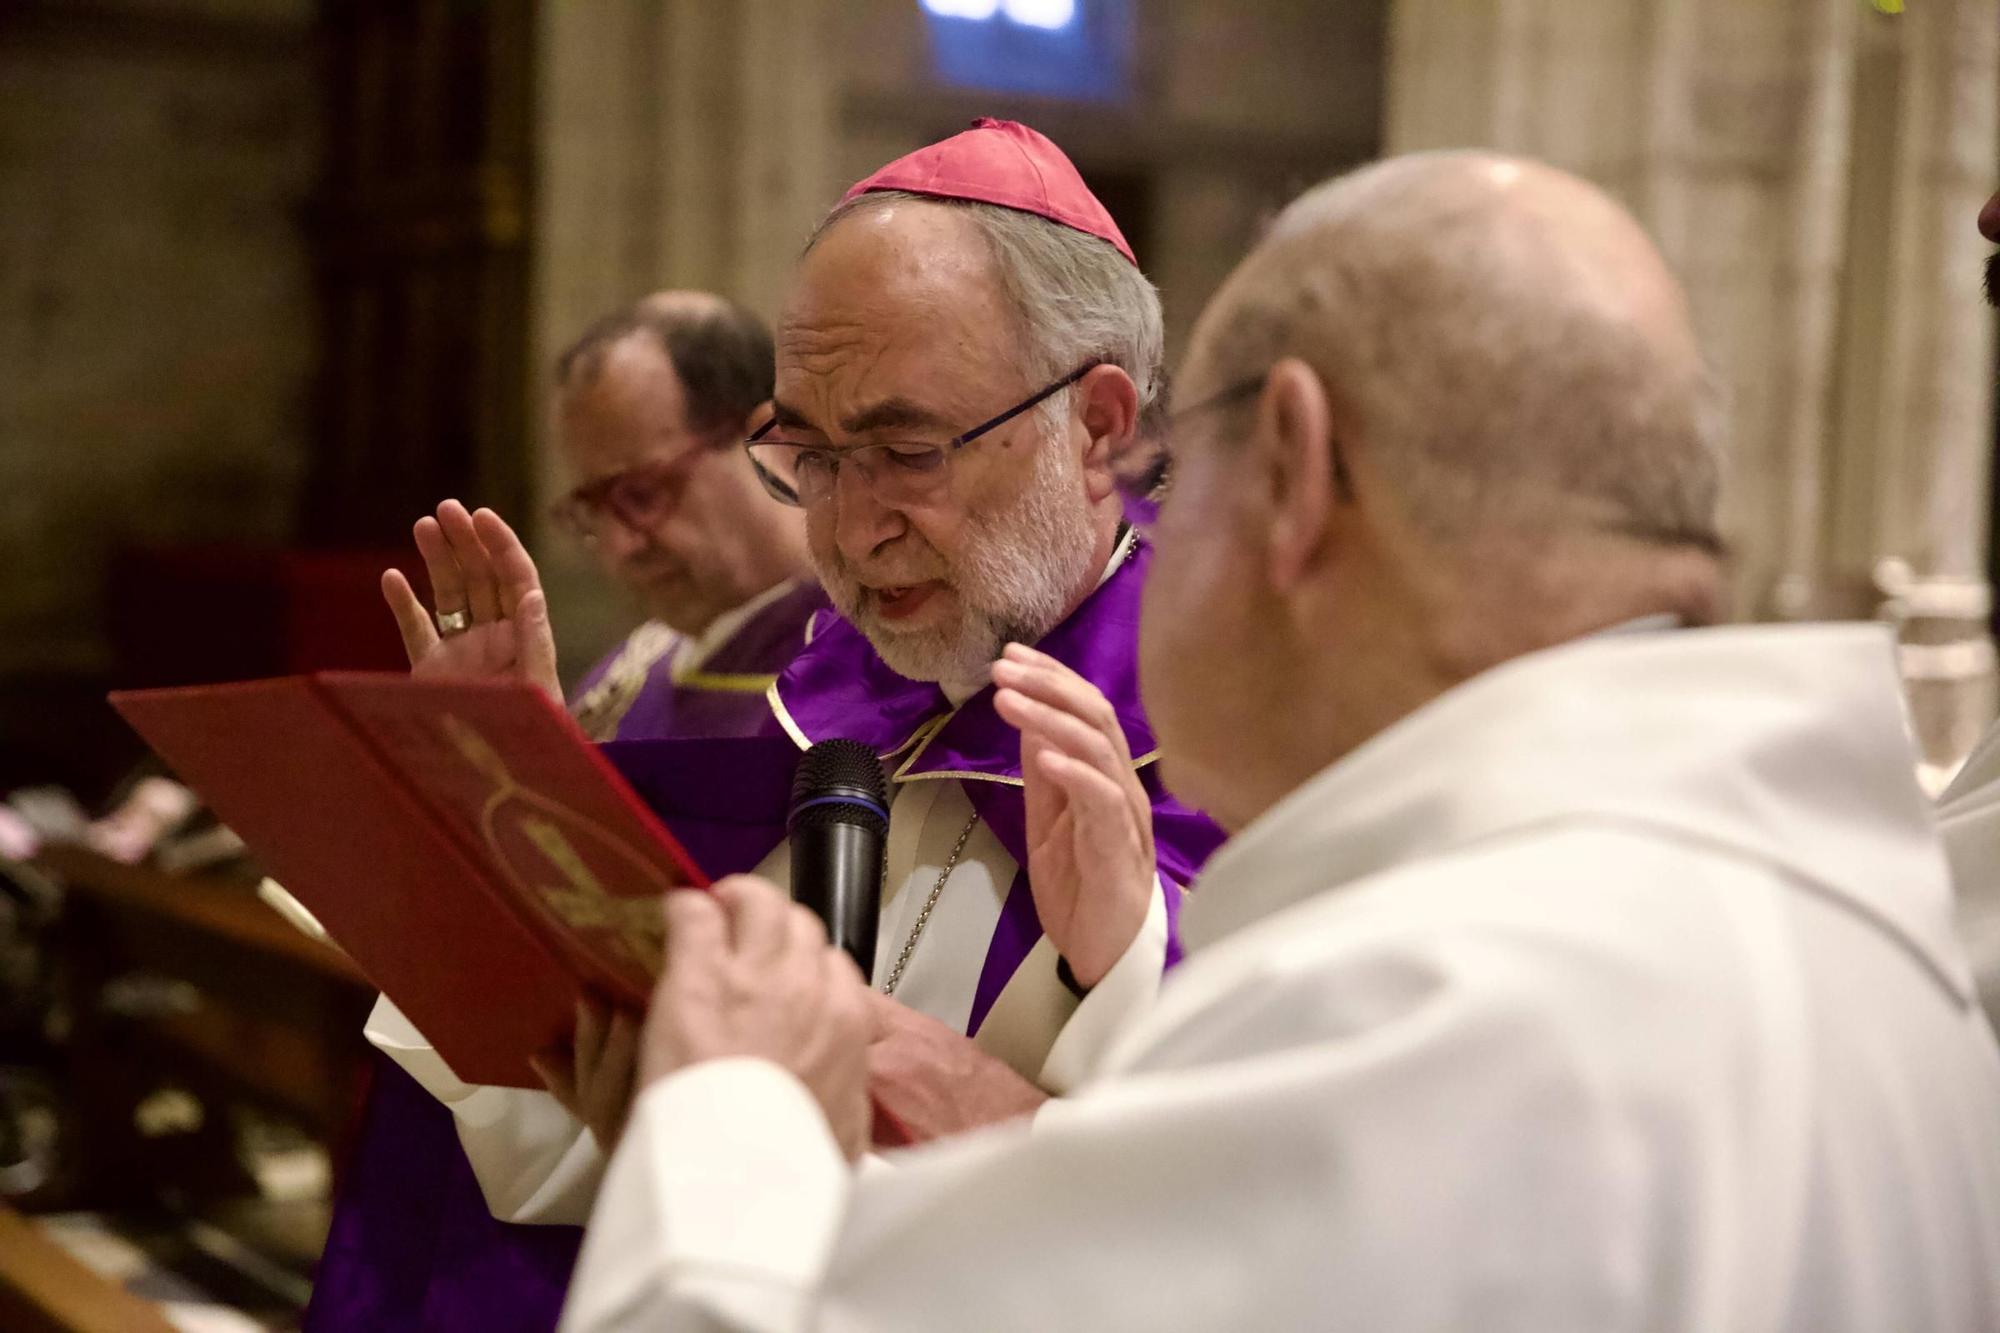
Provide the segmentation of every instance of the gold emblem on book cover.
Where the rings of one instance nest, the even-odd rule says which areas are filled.
[[[658,895],[673,886],[650,857],[593,819],[523,785],[511,772],[495,747],[461,718],[447,713],[439,723],[456,750],[492,785],[478,817],[482,838],[510,880],[569,930],[583,934],[590,943],[638,972],[635,983],[657,975],[663,947],[664,930]],[[641,894],[611,893],[577,842],[606,851],[639,883],[656,892]],[[530,847],[533,857],[521,856]]]

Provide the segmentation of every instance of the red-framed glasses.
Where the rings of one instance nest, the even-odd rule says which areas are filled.
[[[595,545],[601,538],[607,523],[615,521],[630,530],[644,535],[672,514],[685,493],[688,477],[697,461],[727,445],[703,443],[669,460],[650,460],[577,487],[551,506],[550,516],[564,530],[586,545]]]

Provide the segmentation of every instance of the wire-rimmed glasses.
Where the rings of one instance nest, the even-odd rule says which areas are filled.
[[[945,478],[951,458],[960,448],[1024,413],[1073,384],[1102,362],[1093,359],[994,417],[941,444],[913,441],[881,441],[861,445],[835,446],[766,438],[777,424],[774,417],[745,441],[745,448],[763,486],[776,500],[797,507],[813,507],[832,497],[841,469],[853,467],[883,504],[917,504],[934,493]]]

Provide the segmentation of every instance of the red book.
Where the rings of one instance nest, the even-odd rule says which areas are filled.
[[[646,1005],[661,949],[661,892],[708,883],[700,869],[560,707],[525,682],[422,682],[403,675],[328,673],[235,684],[115,693],[112,704],[251,847],[274,878],[316,914],[334,939],[429,1039],[458,1076],[474,1083],[539,1088],[527,1057],[570,1036],[577,999],[587,994],[639,1011]]]

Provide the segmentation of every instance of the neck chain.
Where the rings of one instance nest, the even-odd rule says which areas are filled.
[[[976,810],[959,834],[943,868],[931,890],[882,988],[883,995],[893,995],[897,988],[913,953],[947,882],[959,862],[971,834],[978,821]]]

